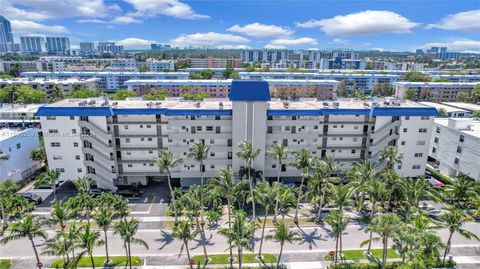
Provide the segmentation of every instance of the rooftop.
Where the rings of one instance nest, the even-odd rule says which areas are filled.
[[[480,121],[478,120],[474,120],[471,118],[437,118],[436,120],[435,118],[435,123],[443,126],[454,129],[453,128],[465,134],[480,138]]]
[[[197,80],[183,79],[173,80],[151,79],[132,79],[123,83],[127,86],[132,85],[184,85],[188,84],[195,85],[218,85],[227,86],[231,85],[233,80],[229,79],[219,80]],[[279,79],[263,79],[271,85],[326,85],[324,84],[333,85],[337,85],[339,82],[335,80],[313,80]]]
[[[32,129],[16,129],[2,128],[4,129],[0,129],[0,142],[3,141],[4,141],[12,137],[22,134],[21,136],[23,137],[28,136],[27,133],[33,132],[36,130]]]
[[[480,110],[480,105],[478,104],[467,103],[461,102],[444,102],[441,104],[444,104],[453,107],[464,109],[472,112],[475,111]]]
[[[100,80],[97,78],[74,78],[76,77],[65,78],[59,79],[61,78],[36,78],[34,79],[22,77],[23,78],[1,79],[0,80],[0,84],[53,84],[70,84],[82,82],[94,82]]]
[[[419,87],[423,86],[432,87],[472,87],[472,88],[479,84],[480,84],[479,82],[404,82],[396,81],[398,82],[394,82],[391,84],[395,86],[412,87]]]
[[[437,110],[442,109],[446,109],[444,110],[448,113],[455,112],[468,112],[468,110],[463,109],[454,107],[439,103],[429,102],[420,102],[421,104],[433,107],[437,109]]]
[[[36,112],[40,106],[43,106],[43,104],[25,104],[27,105],[21,104],[0,104],[0,114],[3,113],[29,113]]]
[[[144,72],[122,71],[81,71],[77,72],[69,71],[45,72],[35,72],[22,72],[22,76],[35,75],[67,75],[76,76],[74,75],[81,76],[79,75],[88,76],[95,76],[118,75],[141,76],[159,76],[178,75],[187,76],[190,74],[187,72]]]

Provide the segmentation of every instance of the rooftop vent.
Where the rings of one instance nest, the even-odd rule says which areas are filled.
[[[100,105],[103,106],[108,106],[109,104],[108,100],[106,100]]]
[[[219,102],[219,109],[224,109],[224,105],[223,102]]]
[[[370,107],[370,103],[365,102],[363,103],[364,107]]]
[[[88,103],[88,105],[93,105],[97,102],[96,101],[92,99],[93,100],[89,100]]]
[[[201,107],[201,103],[199,102],[198,101],[195,105],[196,108],[200,108]]]
[[[328,107],[329,105],[329,103],[327,102],[323,102],[323,106]]]
[[[379,103],[378,102],[374,102],[373,101],[372,106],[375,107],[379,106]]]
[[[118,101],[117,103],[116,101],[112,103],[112,106],[117,106],[118,105]]]
[[[153,102],[148,102],[147,105],[148,108],[152,108],[154,106]]]
[[[337,108],[339,107],[339,102],[333,102],[333,106]]]
[[[87,101],[82,101],[77,104],[80,106],[86,106],[87,105]]]
[[[161,106],[162,102],[156,102],[155,105],[158,106],[156,107]]]
[[[289,103],[287,102],[283,102],[283,107],[285,108],[289,108]]]

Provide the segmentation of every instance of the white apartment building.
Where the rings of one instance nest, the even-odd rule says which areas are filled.
[[[442,108],[447,113],[447,117],[460,118],[467,118],[472,117],[472,113],[470,111],[463,109],[439,103],[429,102],[420,102],[418,103],[436,108],[438,113]]]
[[[65,78],[61,79],[53,78],[44,78],[46,79],[38,78],[33,79],[25,78],[14,78],[12,79],[0,79],[0,88],[3,88],[9,85],[19,85],[17,86],[26,85],[31,86],[32,88],[44,91],[46,93],[46,97],[49,98],[52,90],[54,86],[58,86],[64,90],[65,94],[70,94],[75,86],[83,86],[95,90],[97,89],[100,78],[84,78],[86,79],[78,78]]]
[[[427,100],[435,102],[454,102],[459,100],[459,93],[468,93],[472,91],[477,85],[480,85],[480,82],[473,82],[469,83],[465,82],[411,82],[398,81],[393,83],[394,90],[394,94],[396,98],[404,98],[407,91],[411,90],[415,90],[417,93],[417,100]]]
[[[172,169],[172,178],[187,186],[199,182],[199,164],[187,156],[189,148],[195,143],[202,141],[212,148],[203,168],[206,178],[215,176],[220,169],[230,167],[237,173],[243,163],[235,154],[241,141],[250,140],[261,152],[252,165],[254,169],[262,171],[267,180],[277,176],[276,161],[266,154],[267,149],[280,142],[295,151],[305,147],[320,159],[330,153],[347,168],[355,161],[368,160],[377,161],[380,151],[388,145],[397,146],[404,157],[403,163],[395,168],[400,175],[411,177],[422,175],[425,169],[434,117],[436,109],[408,101],[379,100],[375,102],[363,102],[356,100],[346,100],[335,102],[326,102],[313,99],[303,99],[295,101],[270,100],[267,81],[233,81],[229,99],[207,99],[201,102],[185,101],[177,98],[154,102],[134,98],[115,102],[102,99],[64,100],[41,107],[37,113],[41,120],[49,166],[62,172],[61,179],[70,180],[87,175],[92,176],[98,186],[114,189],[119,185],[146,184],[152,180],[165,180],[165,176],[152,160],[161,149],[168,149],[185,161]],[[285,180],[300,180],[300,173],[292,167],[284,166],[280,176]],[[293,155],[287,161],[292,161]]]
[[[433,132],[429,155],[432,158],[438,163],[440,171],[445,174],[451,176],[457,176],[460,172],[468,175],[476,180],[480,180],[480,171],[479,167],[480,161],[480,121],[469,118],[451,118],[445,119],[435,119]]]
[[[0,130],[0,149],[4,155],[4,159],[0,160],[0,181],[10,179],[15,182],[19,182],[32,176],[40,167],[39,163],[30,159],[30,152],[39,147],[40,144],[38,134],[39,129],[10,129],[4,128]]]
[[[31,128],[39,128],[40,124],[38,119],[35,115],[39,107],[44,104],[0,104],[0,128],[22,128],[26,127]]]

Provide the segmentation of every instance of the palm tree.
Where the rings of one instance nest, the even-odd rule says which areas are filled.
[[[404,193],[405,213],[405,222],[408,222],[412,209],[418,209],[420,200],[429,200],[440,201],[440,196],[438,192],[433,188],[431,183],[423,177],[420,177],[416,179],[407,179],[404,183]]]
[[[251,220],[247,221],[245,217],[245,212],[241,211],[237,211],[235,214],[234,219],[232,223],[231,228],[220,228],[218,233],[226,237],[229,243],[230,247],[237,247],[239,269],[243,268],[242,267],[243,255],[243,249],[252,250],[253,252],[253,247],[250,243],[251,239],[252,239],[256,229],[255,223]]]
[[[341,257],[342,249],[342,235],[346,228],[348,224],[349,220],[349,218],[344,216],[343,212],[339,210],[335,210],[335,211],[330,212],[326,218],[325,217],[325,222],[330,225],[332,234],[334,235],[335,239],[335,255],[334,259],[335,267],[337,266],[338,260],[338,254],[339,252]]]
[[[4,233],[5,230],[8,226],[8,218],[6,212],[4,203],[5,197],[7,197],[14,194],[15,193],[17,189],[17,185],[16,184],[13,180],[8,179],[1,182],[0,183],[0,207],[2,222],[2,230],[0,234],[0,235]]]
[[[69,227],[69,228],[65,235],[65,239],[67,247],[71,251],[72,255],[72,261],[74,269],[78,268],[77,267],[77,262],[76,257],[75,250],[78,245],[78,240],[80,233],[80,229],[74,224],[70,226]]]
[[[469,198],[477,196],[475,189],[475,181],[470,178],[464,174],[458,174],[457,180],[453,180],[451,183],[446,186],[445,190],[448,195],[453,198],[456,205],[461,208],[465,208],[465,205]]]
[[[369,220],[373,220],[374,217],[376,212],[376,204],[381,201],[385,200],[388,191],[385,187],[385,184],[379,181],[374,178],[370,178],[366,185],[364,188],[366,194],[369,195],[370,199],[371,207]],[[371,247],[371,240],[373,236],[373,230],[370,229],[369,232],[370,232],[369,236],[370,242],[369,240],[368,246],[367,253],[370,253]]]
[[[299,188],[294,188],[283,185],[280,185],[280,187],[278,191],[279,194],[278,199],[279,204],[278,202],[279,207],[278,210],[280,213],[282,217],[282,221],[286,220],[285,219],[285,214],[287,214],[289,209],[295,206],[296,202],[296,190]]]
[[[10,227],[10,231],[8,235],[4,236],[0,241],[1,244],[6,244],[12,241],[24,238],[26,238],[30,241],[36,257],[37,266],[41,269],[40,264],[39,254],[35,245],[34,238],[39,237],[45,240],[47,239],[47,235],[43,227],[45,223],[44,219],[28,214],[17,221],[13,222]]]
[[[88,193],[91,188],[92,183],[92,179],[89,177],[79,177],[74,181],[74,185],[78,192],[78,193],[83,194],[84,194]]]
[[[204,223],[203,213],[204,203],[204,189],[203,191],[204,183],[203,173],[204,171],[204,166],[203,162],[208,158],[208,155],[210,150],[210,146],[206,145],[204,141],[202,139],[199,143],[195,143],[189,150],[188,157],[194,159],[199,162],[200,172],[201,182],[200,187],[201,185],[201,198],[200,196],[201,209],[200,213],[201,219],[201,224],[203,227]]]
[[[73,214],[73,212],[61,202],[57,203],[55,203],[52,207],[51,217],[51,221],[55,224],[60,226],[60,231],[64,232],[66,227],[65,222],[72,218]]]
[[[387,146],[380,152],[379,159],[380,162],[386,162],[386,169],[393,170],[395,164],[401,164],[403,159],[403,154],[399,153],[399,151],[397,147],[393,146]]]
[[[182,220],[175,225],[172,232],[172,236],[177,239],[182,241],[182,246],[180,252],[180,256],[182,252],[184,247],[185,247],[187,255],[189,261],[191,260],[189,246],[188,247],[188,242],[194,239],[194,235],[191,231],[191,227],[189,222],[185,220]],[[193,265],[189,262],[190,268],[193,269]],[[204,260],[204,264],[208,264],[208,260]]]
[[[380,239],[382,240],[383,247],[382,264],[382,269],[385,269],[386,261],[387,257],[388,239],[393,236],[397,233],[402,224],[401,220],[395,214],[391,213],[384,213],[373,218],[368,228],[372,230],[380,236],[380,238],[375,238],[369,239],[363,242],[362,242],[361,246],[367,244],[374,239],[376,241]]]
[[[240,149],[236,154],[238,158],[242,159],[245,163],[245,167],[247,168],[247,173],[249,184],[250,193],[252,208],[252,213],[254,220],[255,218],[255,201],[253,191],[253,184],[251,176],[251,171],[253,162],[256,157],[260,154],[261,150],[259,149],[255,149],[251,141],[242,141],[238,146]]]
[[[57,101],[65,98],[65,93],[63,89],[57,85],[54,85],[51,90],[50,97],[51,95],[52,100]]]
[[[358,208],[358,210],[362,210],[365,197],[365,189],[368,183],[373,179],[377,178],[379,172],[370,161],[362,161],[364,162],[356,163],[353,167],[351,171],[347,173],[347,177],[350,181],[349,184],[352,188],[352,190],[355,194],[355,204]]]
[[[54,197],[54,201],[57,202],[56,189],[56,184],[58,179],[60,175],[60,172],[57,171],[52,169],[42,173],[42,174],[39,175],[39,178],[37,182],[36,183],[38,184],[49,183],[51,186],[53,190]]]
[[[285,160],[291,153],[291,151],[285,147],[282,143],[278,143],[273,147],[269,149],[267,153],[270,157],[274,158],[278,161],[277,178],[277,199],[276,199],[274,215],[273,220],[275,222],[277,217],[278,211],[278,190],[280,182],[280,175],[282,168],[283,164],[283,160]]]
[[[263,206],[264,210],[264,217],[262,225],[261,239],[259,249],[258,256],[261,260],[262,256],[262,247],[263,245],[265,228],[268,214],[271,207],[275,202],[276,191],[275,188],[270,186],[268,182],[263,182],[256,186],[256,187],[254,191],[257,201]]]
[[[96,213],[93,217],[95,220],[98,226],[103,230],[106,255],[106,264],[109,264],[110,262],[108,248],[108,240],[107,231],[111,228],[112,224],[113,221],[116,216],[116,212],[106,207],[100,207]]]
[[[168,183],[172,200],[173,207],[174,209],[175,223],[179,222],[178,221],[178,215],[175,198],[174,192],[171,183],[171,169],[184,161],[180,158],[174,158],[173,152],[168,150],[161,150],[158,155],[158,157],[155,157],[154,160],[158,166],[159,166],[161,171],[167,173]]]
[[[94,230],[90,227],[90,223],[81,228],[81,231],[78,237],[78,247],[83,249],[85,250],[81,253],[85,253],[89,255],[91,263],[92,268],[95,269],[95,265],[93,257],[93,251],[95,247],[103,245],[104,241],[100,240],[100,233]]]
[[[57,234],[51,239],[46,242],[46,250],[42,252],[42,256],[43,255],[62,256],[63,260],[64,268],[67,268],[68,262],[69,261],[68,254],[69,252],[66,246],[67,243],[63,233],[61,232]]]
[[[129,220],[124,218],[118,222],[115,226],[114,230],[114,234],[119,234],[123,240],[125,249],[127,254],[128,262],[130,269],[132,269],[131,248],[131,244],[137,244],[141,245],[147,249],[149,249],[148,244],[143,240],[134,237],[138,229],[139,224],[139,220],[132,218]]]
[[[341,213],[343,213],[344,208],[352,204],[351,197],[352,193],[348,185],[339,185],[331,189],[331,196],[330,198],[332,201],[336,206]]]
[[[282,221],[275,223],[275,231],[273,235],[270,235],[266,236],[267,240],[273,240],[279,243],[280,244],[280,248],[277,263],[276,268],[280,268],[280,264],[283,251],[283,250],[285,243],[289,243],[291,244],[295,241],[300,240],[300,239],[297,232],[295,231],[290,230],[287,226],[283,221]]]
[[[334,187],[333,182],[337,180],[331,176],[331,171],[328,165],[324,160],[316,161],[312,169],[312,173],[307,184],[309,194],[311,197],[311,202],[319,207],[314,221],[319,221],[322,210],[325,202],[327,191],[329,191]]]
[[[313,161],[312,155],[308,149],[303,148],[299,152],[295,152],[294,155],[294,159],[292,163],[290,165],[298,169],[301,173],[302,177],[298,195],[297,200],[295,211],[294,222],[296,224],[298,224],[298,213],[300,201],[303,194],[303,190],[302,190],[304,183],[304,181],[308,174],[309,169],[312,167]]]
[[[405,192],[405,178],[401,177],[393,170],[389,170],[382,173],[382,180],[385,184],[386,189],[389,190],[387,200],[386,198],[385,204],[381,206],[391,212],[404,198]]]
[[[470,240],[473,238],[477,240],[480,240],[479,236],[469,231],[461,228],[466,221],[466,216],[464,212],[460,209],[456,208],[450,208],[446,214],[439,216],[440,224],[435,228],[446,228],[449,232],[449,236],[446,244],[445,251],[443,257],[443,262],[445,262],[446,257],[450,250],[452,237],[454,233],[458,233],[464,237]]]

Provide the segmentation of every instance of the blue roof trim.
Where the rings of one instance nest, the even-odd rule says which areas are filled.
[[[154,114],[155,115],[162,114],[166,114],[167,109],[165,108],[113,108],[112,110],[114,115],[135,115],[133,114],[140,115],[150,115]]]
[[[373,107],[370,115],[375,116],[437,116],[438,113],[436,109],[432,107],[378,107]]]
[[[323,113],[321,109],[303,109],[299,110],[297,109],[293,110],[283,109],[268,109],[267,112],[267,116],[319,116],[323,115]]]
[[[43,106],[39,107],[35,115],[38,116],[112,116],[113,114],[111,107],[55,107]]]
[[[270,94],[268,84],[269,83],[265,81],[253,80],[233,80],[230,91],[230,101],[270,101]]]
[[[164,115],[169,116],[228,116],[232,115],[232,110],[230,109],[167,109],[166,114]]]
[[[370,111],[370,109],[355,109],[337,108],[334,108],[330,109],[322,109],[324,115],[369,115]]]

